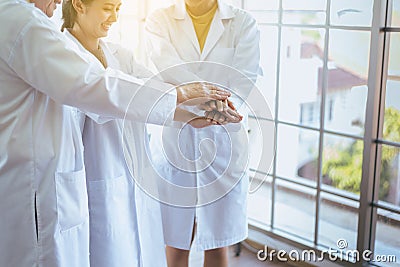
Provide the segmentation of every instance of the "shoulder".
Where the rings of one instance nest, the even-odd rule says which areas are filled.
[[[13,53],[14,47],[26,36],[30,33],[36,35],[41,34],[49,36],[49,34],[57,36],[57,34],[61,34],[61,32],[57,32],[55,25],[42,11],[27,2],[15,1],[0,1],[0,26],[0,44],[1,42],[0,51],[2,58],[6,54]],[[39,40],[42,37],[37,36]]]
[[[148,15],[147,20],[158,21],[167,20],[171,17],[172,17],[175,12],[176,6],[174,5],[169,6],[164,8],[159,8],[153,11]]]
[[[113,54],[121,54],[126,56],[130,55],[129,56],[133,55],[132,51],[131,51],[127,48],[122,46],[122,45],[111,42],[105,42],[105,43],[107,47],[112,53]]]
[[[2,31],[10,31],[7,33],[12,34],[10,33],[20,34],[22,30],[28,26],[41,25],[47,26],[51,23],[50,19],[41,11],[37,8],[30,4],[16,1],[0,1],[0,22],[2,26]]]
[[[243,9],[229,5],[234,15],[234,17],[235,19],[247,24],[257,24],[257,22],[255,18],[247,11]]]
[[[139,78],[151,77],[153,74],[143,66],[137,62],[136,58],[132,50],[117,44],[108,42],[104,44],[112,55],[118,62],[120,70],[124,72]]]
[[[246,35],[251,33],[255,33],[259,31],[258,26],[258,24],[255,18],[247,11],[240,8],[229,5],[226,6],[230,9],[232,16],[233,14],[232,21],[232,26],[239,35]]]
[[[117,44],[110,42],[105,42],[105,44],[107,48],[113,56],[117,59],[120,64],[126,62],[124,63],[130,64],[133,60],[134,62],[134,56],[133,51],[129,50],[129,49],[118,44]]]
[[[47,25],[52,24],[51,20],[40,10],[32,4],[26,2],[18,1],[0,1],[0,15],[1,13],[0,20],[3,25],[13,26],[30,24],[40,24]]]

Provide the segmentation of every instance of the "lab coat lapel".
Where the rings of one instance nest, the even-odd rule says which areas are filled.
[[[221,0],[218,0],[218,8],[212,22],[201,56],[201,60],[205,60],[209,54],[223,35],[225,30],[224,20],[228,20],[233,18],[235,16],[233,10],[232,12],[232,8]]]
[[[212,49],[216,44],[219,40],[224,32],[225,27],[224,27],[220,14],[220,13],[218,9],[214,17],[211,25],[209,31],[201,56],[200,60],[203,61],[208,55]]]
[[[178,0],[175,6],[174,15],[178,29],[182,29],[185,34],[190,41],[193,47],[197,54],[197,57],[200,57],[201,51],[200,53],[200,48],[193,24],[192,20],[186,12],[186,8],[185,3],[183,0]],[[180,44],[183,45],[185,44]]]
[[[198,55],[199,57],[200,53],[200,47],[196,34],[191,18],[187,15],[185,15],[185,19],[179,21],[181,27],[187,36],[189,40],[190,40]]]

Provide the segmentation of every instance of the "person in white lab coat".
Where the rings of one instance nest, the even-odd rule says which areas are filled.
[[[148,144],[148,140],[144,124],[139,122],[125,122],[121,120],[114,120],[98,123],[97,118],[92,118],[81,113],[81,125],[83,133],[84,156],[89,206],[90,244],[90,265],[98,267],[119,267],[123,266],[136,267],[166,266],[165,254],[161,221],[161,213],[159,203],[147,195],[136,185],[125,160],[123,146],[135,142],[136,148],[133,154],[144,166],[147,156],[143,152]],[[132,53],[118,45],[103,42],[100,38],[107,36],[108,30],[117,19],[121,4],[121,0],[65,0],[63,4],[63,25],[62,29],[66,35],[78,45],[83,52],[87,51],[91,53],[106,67],[110,67],[121,70],[138,78],[150,78],[154,74],[137,64]],[[139,170],[140,166],[134,166],[135,175],[151,175],[150,173],[144,174]],[[133,133],[132,140],[122,134],[128,132]]]
[[[89,206],[90,238],[90,260],[91,266],[105,267],[122,266],[139,267],[166,266],[161,217],[160,205],[136,186],[124,157],[123,146],[135,142],[133,157],[142,162],[141,166],[134,166],[135,175],[151,176],[151,172],[144,174],[140,169],[148,159],[144,152],[148,143],[146,128],[142,122],[125,122],[121,120],[112,120],[98,124],[97,118],[92,115],[86,116],[82,113],[81,122],[83,133],[84,156],[86,171]],[[118,69],[139,78],[150,78],[154,74],[137,64],[132,53],[118,45],[103,42],[100,38],[107,36],[108,30],[117,19],[121,4],[121,0],[68,0],[63,2],[63,25],[62,29],[69,38],[75,41],[82,50],[92,53],[103,65]],[[132,133],[133,135],[123,136],[124,132]],[[133,136],[133,140],[128,139]]]
[[[227,246],[240,242],[247,237],[247,226],[246,203],[248,184],[247,163],[248,155],[246,118],[242,121],[242,128],[239,132],[229,131],[225,132],[214,126],[204,129],[183,128],[179,135],[175,130],[164,129],[162,146],[158,141],[150,142],[155,162],[161,166],[157,169],[167,179],[181,186],[204,186],[221,177],[227,180],[240,180],[232,190],[221,198],[209,204],[193,208],[162,205],[162,212],[165,241],[167,246],[167,259],[169,267],[188,266],[189,248],[205,251],[204,266],[227,266]],[[246,109],[243,101],[249,93],[260,71],[259,62],[259,31],[255,19],[245,11],[229,5],[219,0],[178,0],[174,5],[156,11],[148,17],[146,22],[147,46],[152,62],[166,81],[177,83],[200,80],[215,82],[231,88],[238,96],[233,102],[240,112],[246,116]],[[213,149],[199,142],[208,139],[214,141],[216,148],[215,158],[205,170],[183,171],[181,166],[177,168],[175,163],[180,161],[173,158],[182,158],[180,152],[190,159],[197,159],[203,155],[198,150],[203,146],[202,152]],[[229,164],[239,165],[236,171],[224,172]],[[177,144],[169,144],[173,140],[180,140],[180,151],[172,151]],[[164,147],[168,159],[161,156],[160,147]],[[207,193],[202,196],[198,195],[197,200],[204,198]],[[229,67],[236,69],[235,76]],[[198,62],[181,65],[185,62]],[[210,102],[214,107],[217,102]],[[169,66],[177,66],[166,70]]]
[[[141,122],[147,121],[160,124],[171,117],[177,105],[189,99],[204,96],[218,99],[227,97],[222,90],[202,84],[176,88],[177,95],[165,92],[172,86],[162,83],[143,86],[143,81],[111,68],[106,69],[90,54],[82,52],[77,44],[64,36],[53,22],[49,19],[60,0],[34,0],[30,3],[22,0],[0,0],[0,115],[0,266],[11,266],[26,267],[36,266],[55,267],[59,266],[72,267],[89,266],[89,222],[82,138],[76,115],[66,104],[107,117],[124,118],[125,114],[129,120]],[[157,100],[162,102],[162,108],[156,110],[148,117],[149,111]],[[136,93],[134,103],[126,110],[130,99]]]

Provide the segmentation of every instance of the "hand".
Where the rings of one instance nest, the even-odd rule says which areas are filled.
[[[227,99],[223,101],[217,100],[211,100],[203,104],[198,105],[198,108],[203,110],[208,111],[216,110],[220,112],[227,110],[229,108],[232,110],[236,111],[236,109],[233,104],[229,99]]]
[[[213,100],[209,101],[204,104],[200,105],[199,108],[202,109],[206,110],[205,115],[208,119],[212,120],[217,121],[221,124],[232,123],[236,123],[240,122],[243,118],[236,110],[236,109],[231,101],[227,99],[227,100],[223,101]]]
[[[218,123],[216,121],[210,120],[204,117],[198,117],[189,121],[188,124],[195,128],[203,128],[214,125],[218,125]]]
[[[219,123],[215,121],[214,120],[199,116],[193,113],[183,109],[179,108],[176,108],[174,116],[174,120],[177,121],[183,122],[190,125],[195,128],[202,128],[213,125],[217,125]]]
[[[221,112],[220,112],[216,110],[208,111],[205,112],[205,117],[210,121],[215,121],[223,125],[229,123],[236,123],[240,122],[243,118],[242,114],[241,116],[237,111],[230,109],[232,108],[228,108]]]
[[[187,84],[176,87],[177,93],[177,104],[190,105],[200,105],[205,103],[211,100],[226,100],[231,94],[229,92],[214,85],[202,82],[197,82],[195,83]]]

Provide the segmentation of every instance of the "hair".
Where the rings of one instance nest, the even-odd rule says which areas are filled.
[[[63,24],[61,28],[61,31],[64,31],[64,29],[72,28],[74,25],[76,21],[77,16],[77,12],[74,7],[72,3],[72,0],[64,0],[62,6],[62,16]],[[79,0],[85,5],[87,5],[94,1],[95,0]]]

